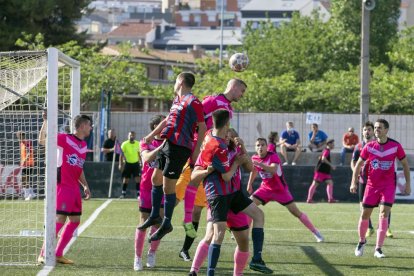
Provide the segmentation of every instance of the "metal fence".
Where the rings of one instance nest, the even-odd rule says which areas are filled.
[[[310,131],[310,125],[306,123],[306,113],[239,113],[235,112],[231,121],[231,125],[239,132],[239,134],[244,140],[248,150],[253,152],[255,141],[257,137],[267,137],[270,131],[276,131],[280,134],[285,128],[286,121],[294,121],[295,129],[299,132],[303,146],[308,144],[308,134]],[[111,117],[111,127],[116,130],[119,141],[127,140],[128,131],[133,130],[137,135],[137,140],[143,137],[150,132],[148,122],[152,116],[160,113],[148,112],[143,113],[119,112],[112,112]],[[357,134],[361,137],[361,131],[358,131],[360,118],[359,114],[340,114],[322,113],[319,129],[327,133],[327,135],[337,141],[335,151],[339,151],[342,146],[342,137],[349,127],[354,127]],[[407,152],[414,153],[414,147],[414,119],[414,115],[378,115],[374,114],[369,117],[372,122],[380,118],[384,118],[390,122],[389,136],[401,143]]]

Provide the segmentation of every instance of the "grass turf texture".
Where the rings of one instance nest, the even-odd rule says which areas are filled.
[[[409,232],[414,230],[413,218],[414,204],[397,204],[393,207],[391,227],[395,237],[391,239],[387,238],[383,248],[386,259],[377,259],[373,257],[376,236],[369,238],[363,257],[354,257],[354,250],[358,240],[357,231],[357,224],[359,216],[359,206],[355,204],[312,204],[298,203],[299,208],[306,213],[325,237],[326,243],[317,243],[311,233],[283,207],[275,203],[271,203],[263,208],[265,215],[265,240],[263,257],[269,267],[273,269],[275,275],[406,275],[414,273],[414,235]],[[114,200],[98,217],[91,226],[82,233],[65,256],[75,261],[75,266],[57,265],[50,275],[187,275],[192,262],[184,262],[178,256],[184,237],[184,232],[181,222],[183,214],[181,204],[175,209],[173,222],[174,231],[163,238],[157,254],[157,268],[137,272],[133,271],[134,245],[134,234],[138,218],[137,203],[133,200]],[[230,239],[230,235],[226,233],[217,270],[215,275],[232,275],[235,242]],[[37,266],[14,267],[0,266],[0,275],[35,275],[42,268]],[[93,211],[105,201],[99,200],[84,201],[84,214],[81,221],[86,221]],[[205,212],[203,211],[198,237],[190,251],[192,258],[198,242],[205,234]],[[372,216],[374,225],[377,224],[378,212],[376,208]],[[244,275],[261,275],[246,268]],[[148,243],[144,248],[143,261],[145,265]],[[199,274],[205,275],[205,263]]]

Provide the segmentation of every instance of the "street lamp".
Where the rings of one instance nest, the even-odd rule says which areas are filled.
[[[370,13],[375,7],[375,0],[362,0],[362,15],[361,28],[362,32],[361,37],[361,77],[360,100],[360,129],[362,130],[364,123],[368,121],[369,113],[369,85],[370,81],[369,60],[369,46],[370,24]]]

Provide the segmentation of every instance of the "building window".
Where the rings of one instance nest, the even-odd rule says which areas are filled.
[[[200,14],[195,14],[194,17],[194,25],[197,26],[201,26],[201,18]]]
[[[228,10],[227,9],[227,0],[217,0],[216,2],[216,6],[218,11],[221,11],[222,2],[224,2],[224,11]]]
[[[165,72],[164,68],[163,67],[159,67],[159,78],[160,80],[164,80]]]

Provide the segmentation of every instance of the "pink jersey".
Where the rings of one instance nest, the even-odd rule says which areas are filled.
[[[87,151],[87,143],[84,141],[71,134],[59,133],[57,138],[58,142],[58,184],[74,188],[79,188],[79,178],[82,173]]]
[[[262,186],[266,186],[268,188],[272,190],[284,190],[286,185],[286,183],[283,177],[283,173],[280,164],[280,160],[277,154],[276,153],[268,152],[266,156],[263,158],[260,157],[256,154],[252,156],[252,161],[256,161],[264,164],[268,166],[272,165],[270,164],[275,164],[279,165],[277,170],[275,174],[270,173],[265,171],[265,170],[260,167],[256,166],[255,167],[259,174],[262,179]]]
[[[144,162],[142,172],[140,185],[140,189],[143,190],[151,190],[152,188],[152,180],[151,180],[154,169],[155,164],[155,160],[151,161],[153,162]],[[140,142],[140,151],[141,153],[145,151],[152,151],[159,147],[163,142],[165,140],[162,140],[154,139],[150,144],[146,143],[144,139],[143,138]]]
[[[219,95],[214,95],[206,96],[203,100],[202,102],[204,114],[204,119],[206,123],[207,129],[211,129],[213,127],[212,114],[215,111],[219,109],[226,109],[230,114],[230,119],[232,116],[233,110],[231,106],[231,102],[223,95],[225,94],[217,94]]]
[[[374,141],[367,143],[362,150],[360,156],[364,160],[368,160],[369,162],[367,185],[378,187],[382,187],[390,185],[396,185],[395,168],[395,159],[397,158],[400,160],[404,159],[406,155],[400,143],[392,139],[388,138],[384,144]]]

